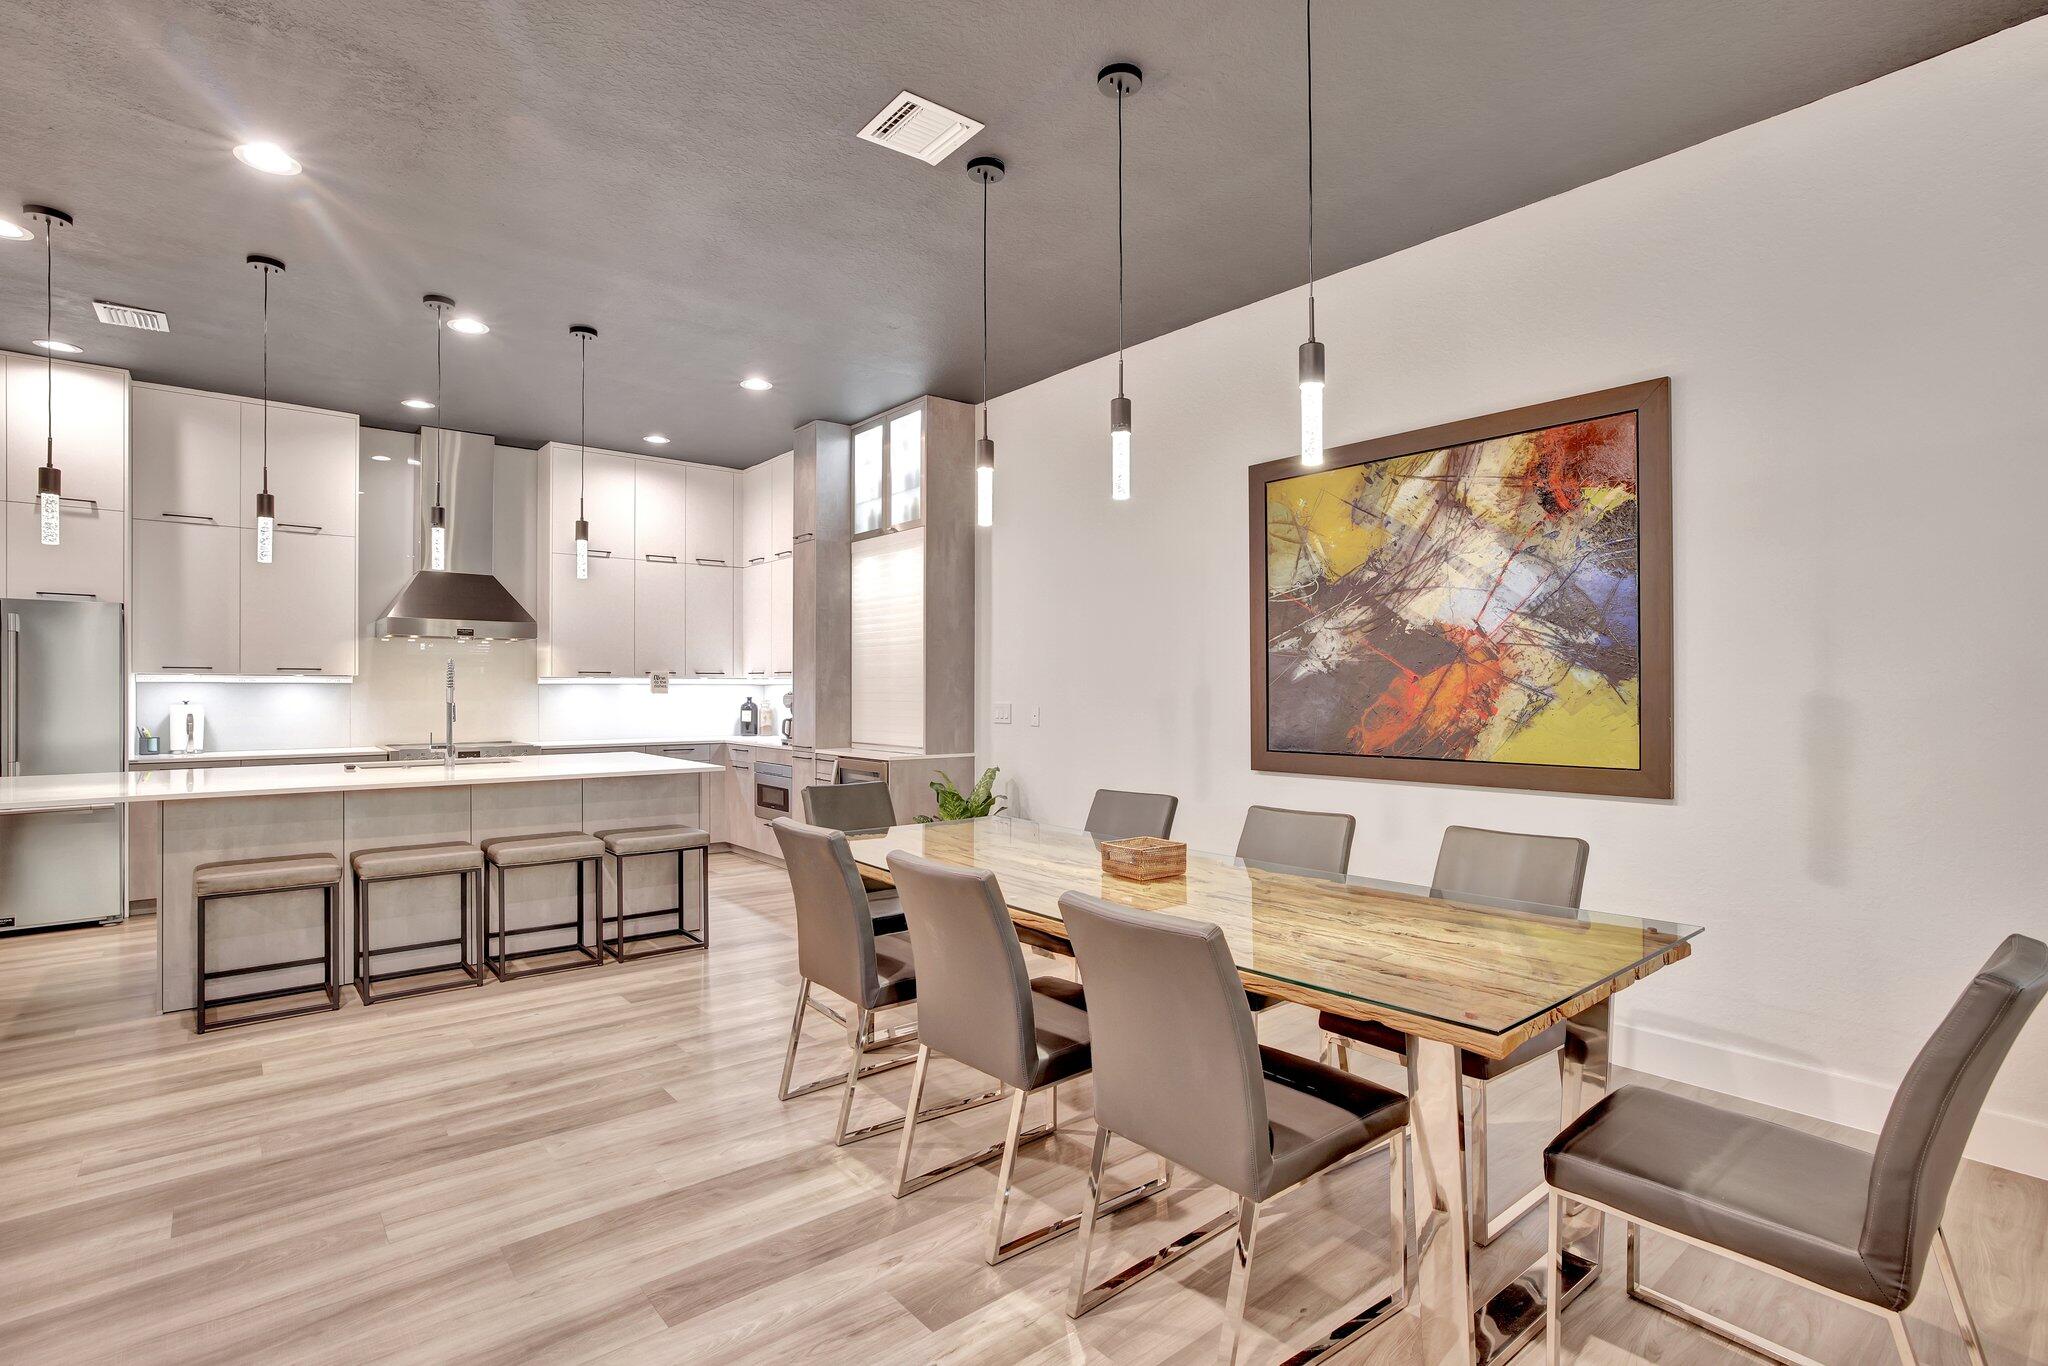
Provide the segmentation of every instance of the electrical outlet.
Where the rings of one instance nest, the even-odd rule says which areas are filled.
[[[1012,724],[1012,704],[1008,702],[998,702],[994,705],[993,724]]]
[[[1040,708],[1034,705],[1030,710],[1029,715],[1029,723],[1032,727],[1036,727],[1040,725]]]

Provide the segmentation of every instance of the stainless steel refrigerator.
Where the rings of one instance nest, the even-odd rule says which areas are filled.
[[[123,609],[119,604],[49,599],[0,599],[0,774],[8,777],[119,772],[124,768],[126,750]],[[113,920],[124,916],[125,810],[120,804],[57,807],[0,815],[0,933],[60,924]]]

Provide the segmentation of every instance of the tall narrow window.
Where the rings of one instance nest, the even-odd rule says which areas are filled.
[[[923,412],[921,408],[914,408],[890,420],[888,448],[890,499],[890,526],[897,527],[913,524],[922,519]]]

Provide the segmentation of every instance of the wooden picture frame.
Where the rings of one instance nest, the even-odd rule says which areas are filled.
[[[1306,469],[1293,457],[1261,463],[1249,468],[1251,768],[1266,771],[1629,797],[1669,799],[1673,794],[1673,648],[1671,547],[1670,380],[1657,379],[1332,448],[1321,470]],[[1268,487],[1269,483],[1632,414],[1635,422],[1636,496],[1637,753],[1635,767],[1523,762],[1447,756],[1319,752],[1271,747]]]

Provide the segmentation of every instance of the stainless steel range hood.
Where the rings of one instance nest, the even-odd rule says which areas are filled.
[[[495,460],[495,440],[487,435],[423,427],[418,435],[415,489],[414,563],[418,568],[373,626],[373,634],[385,639],[532,640],[538,632],[533,617],[492,573],[492,530]],[[437,479],[445,516],[446,570],[431,570],[430,551]]]

